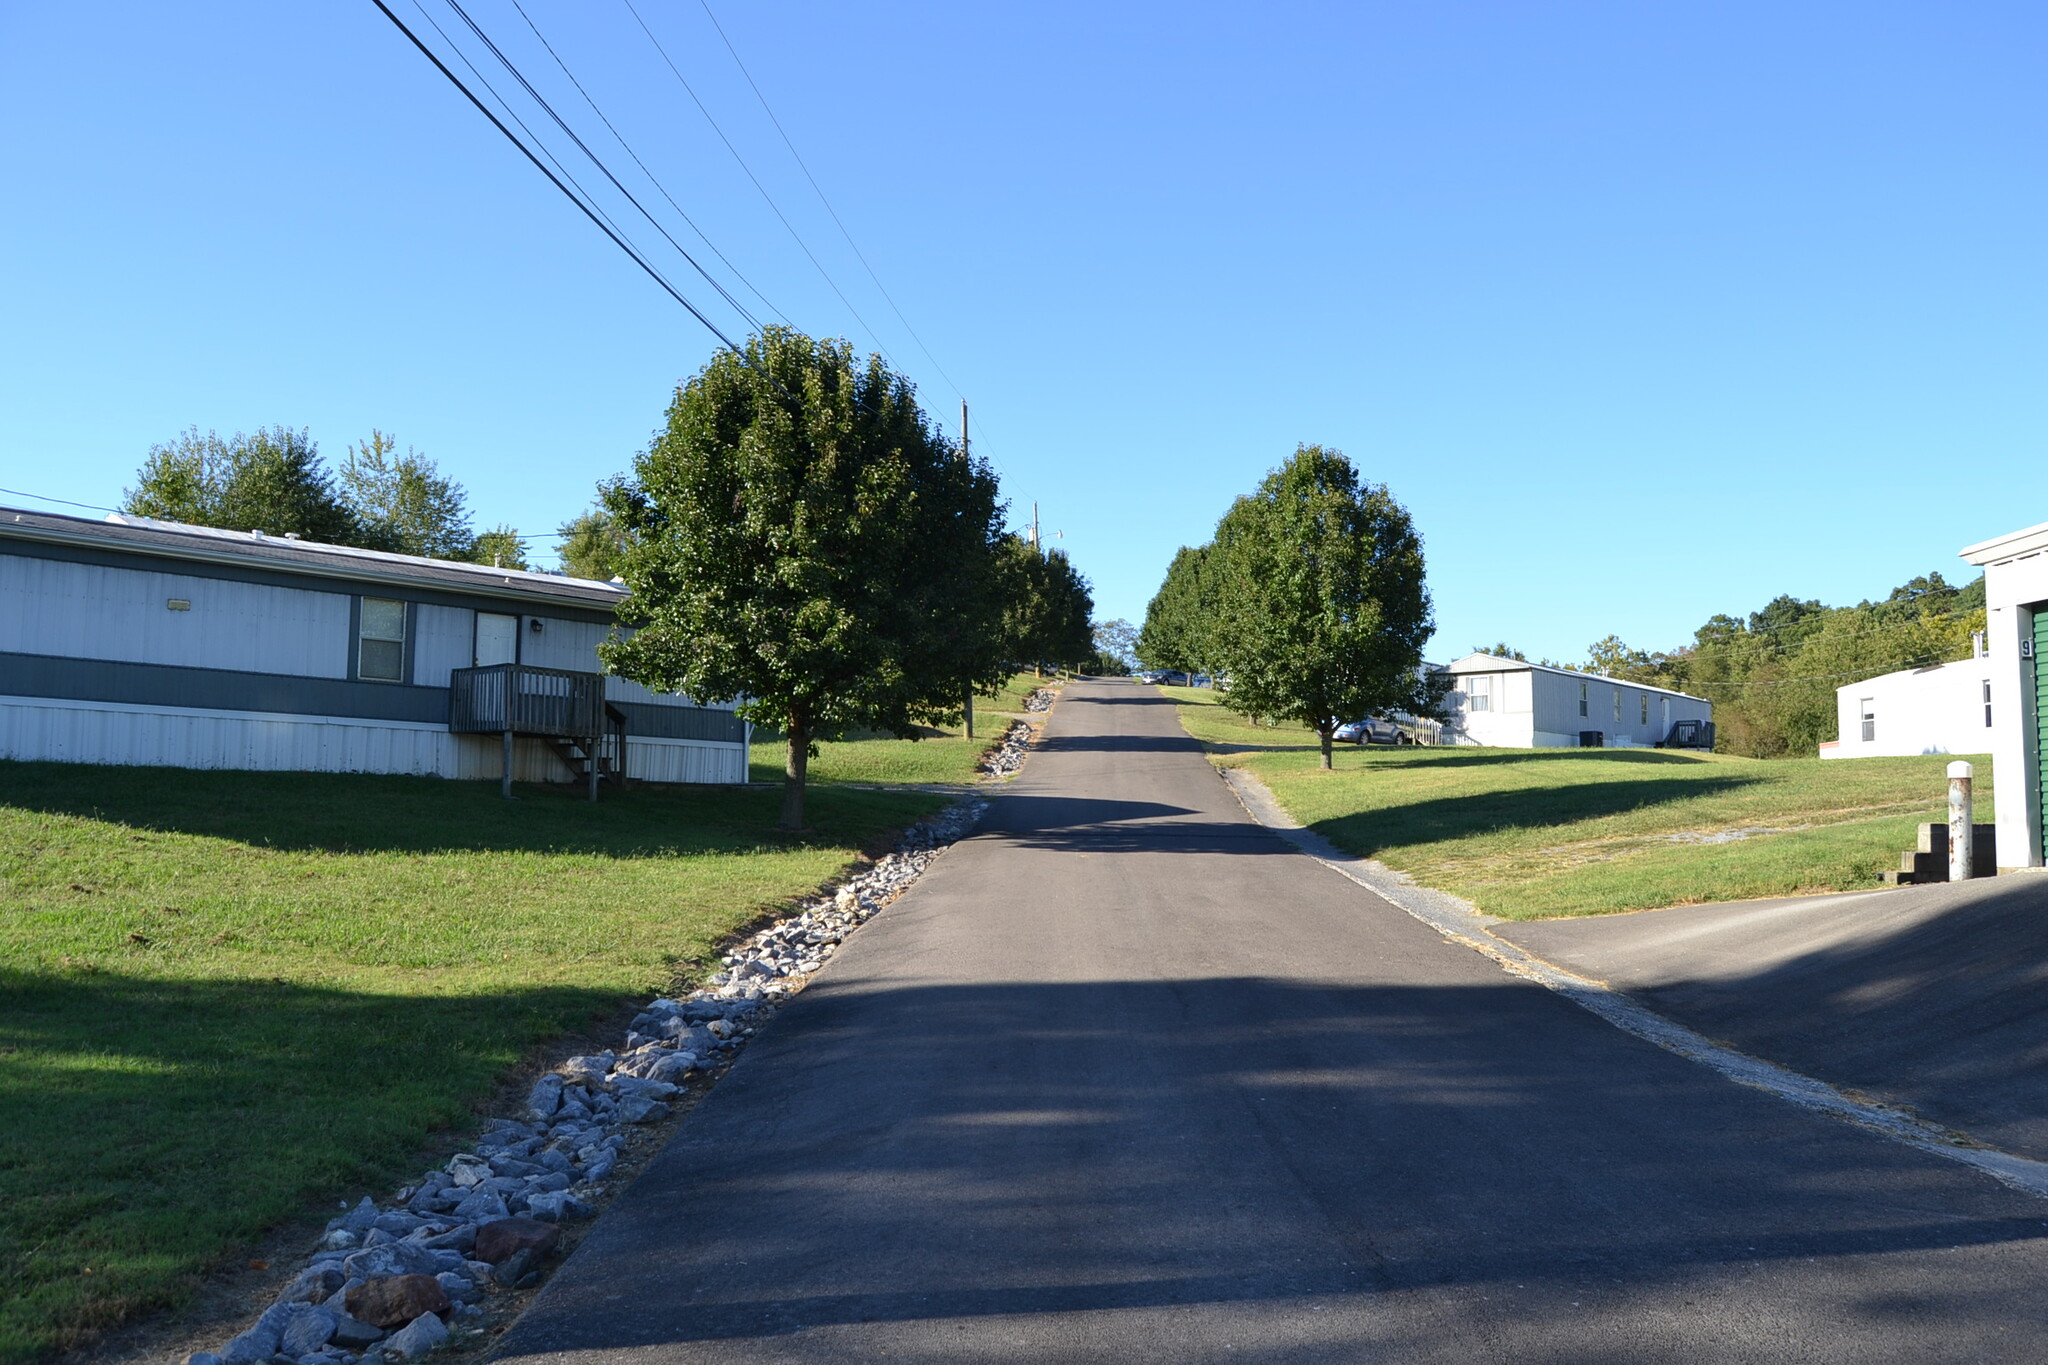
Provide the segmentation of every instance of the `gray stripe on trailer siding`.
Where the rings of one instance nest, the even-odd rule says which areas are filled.
[[[628,738],[656,738],[741,743],[745,736],[744,722],[731,711],[692,706],[668,706],[639,703],[612,702],[612,706],[627,714]]]
[[[208,710],[253,711],[446,725],[450,713],[447,690],[398,684],[16,653],[0,651],[0,694]]]

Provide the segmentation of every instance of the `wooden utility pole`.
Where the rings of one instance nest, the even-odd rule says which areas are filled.
[[[965,688],[964,709],[964,723],[965,737],[971,740],[975,737],[974,716],[974,692],[973,685],[970,681]],[[961,452],[964,463],[969,457],[968,402],[963,396],[961,401],[960,436]]]

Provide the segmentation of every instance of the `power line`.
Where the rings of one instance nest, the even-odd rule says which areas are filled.
[[[118,513],[121,509],[90,504],[23,491],[0,487],[0,494],[29,498],[34,500],[89,510]]]
[[[731,262],[666,189],[591,97],[517,0],[513,0],[514,7],[563,73],[648,180],[691,229],[718,258],[768,309],[787,323],[791,320],[778,308]]]
[[[864,318],[811,250],[744,159],[683,75],[630,0],[621,0],[678,82],[682,86],[779,220],[831,289],[873,341],[880,352],[894,366],[895,362],[876,331]]]
[[[910,336],[955,394],[964,398],[964,394],[925,344],[886,288],[829,200],[770,105],[706,0],[699,0],[704,11],[784,143],[849,246]]]
[[[707,17],[795,161],[867,274],[922,353],[953,392],[964,401],[967,396],[923,341],[854,239],[767,100],[706,0],[699,0]],[[983,440],[987,440],[985,419],[978,418],[977,423],[984,428]]]
[[[739,348],[714,324],[588,204],[561,181],[441,60],[382,0],[372,0],[378,8],[423,55],[559,190],[667,293],[686,309],[729,350],[740,355]]]
[[[533,86],[519,69],[472,18],[457,0],[447,0],[448,5],[551,120],[626,199],[699,274],[757,331],[760,327],[758,319],[697,261],[638,200]]]

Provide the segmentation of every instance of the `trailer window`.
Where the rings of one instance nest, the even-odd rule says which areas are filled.
[[[1874,742],[1875,732],[1874,698],[1865,698],[1860,700],[1859,707],[1861,722],[1861,742]]]
[[[1492,677],[1474,677],[1467,681],[1467,691],[1469,710],[1474,712],[1490,710]]]
[[[1582,681],[1579,685],[1578,714],[1582,717],[1587,717],[1589,713],[1589,684]]]
[[[402,681],[405,637],[405,603],[394,600],[365,597],[360,600],[358,676],[364,680]]]
[[[1649,695],[1645,693],[1640,695],[1640,724],[1647,724],[1649,713]]]
[[[1989,680],[1983,680],[1982,685],[1982,693],[1984,720],[1984,724],[1987,729],[1992,727],[1991,683]]]
[[[1616,688],[1613,695],[1613,719],[1618,724],[1622,722],[1623,716],[1623,695],[1620,689]]]

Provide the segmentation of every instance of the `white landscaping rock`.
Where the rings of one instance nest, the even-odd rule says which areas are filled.
[[[847,937],[909,887],[947,846],[964,836],[987,810],[988,801],[970,796],[906,832],[896,850],[731,950],[708,985],[681,999],[656,999],[635,1019],[625,1048],[574,1058],[533,1084],[520,1117],[493,1120],[475,1147],[401,1191],[386,1209],[369,1197],[328,1224],[304,1272],[258,1322],[221,1350],[222,1365],[265,1365],[288,1342],[303,1365],[341,1365],[343,1351],[368,1347],[376,1332],[346,1315],[346,1293],[368,1274],[417,1273],[436,1276],[453,1299],[495,1273],[492,1267],[465,1260],[480,1223],[508,1216],[512,1204],[547,1222],[590,1217],[632,1125],[660,1122],[689,1072],[719,1068],[831,957]],[[433,1350],[450,1335],[440,1318],[427,1313],[374,1346],[373,1354],[410,1360]],[[1003,744],[1003,774],[1016,771],[1032,732],[1018,722]],[[306,1301],[339,1277],[348,1277],[321,1304]],[[212,1365],[206,1352],[193,1365]]]
[[[449,1332],[447,1327],[436,1314],[428,1313],[422,1315],[387,1339],[380,1347],[386,1355],[409,1359],[424,1355],[448,1339]]]

